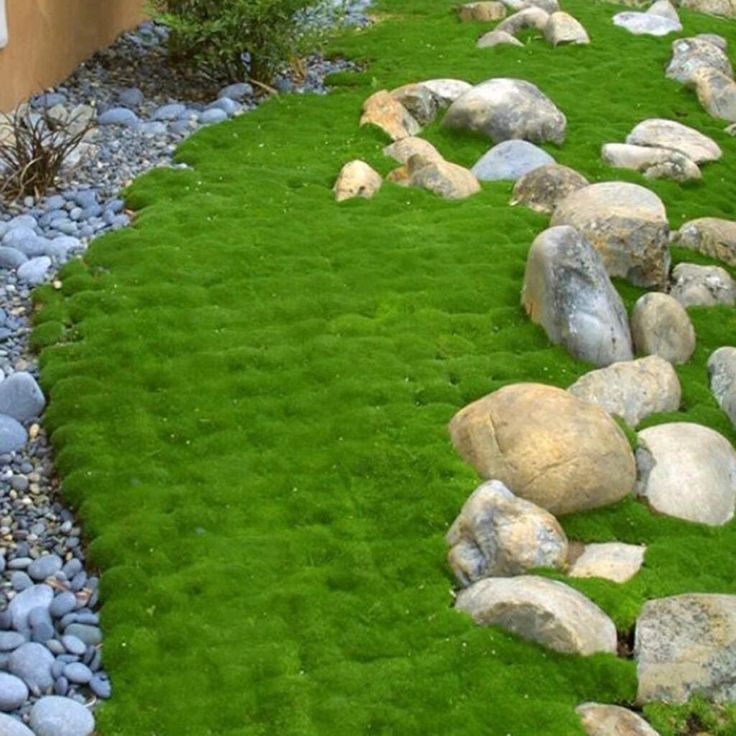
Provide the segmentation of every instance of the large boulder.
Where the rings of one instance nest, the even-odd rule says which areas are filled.
[[[507,386],[467,406],[455,415],[449,425],[452,442],[461,456],[485,478],[501,480],[514,494],[545,508],[554,515],[588,510],[617,502],[629,494],[635,485],[635,461],[627,439],[611,417],[598,407],[578,399],[562,389],[539,384],[523,383]]]
[[[638,687],[637,701],[641,703],[664,701],[671,703],[683,703],[696,696],[719,703],[736,701],[736,682],[732,674],[736,671],[736,596],[694,593],[646,601],[637,621],[634,652],[637,663]]]
[[[504,31],[492,30],[482,35],[478,40],[476,44],[477,48],[492,48],[499,45],[513,45],[523,47],[523,43],[509,33]]]
[[[688,85],[693,84],[695,72],[702,68],[709,68],[720,72],[731,78],[733,77],[733,70],[729,59],[722,49],[709,41],[702,38],[682,38],[674,41],[672,45],[672,57],[666,69],[666,76]]]
[[[617,638],[615,626],[608,616],[584,595],[562,583],[545,578],[530,575],[511,578],[486,578],[461,591],[456,600],[456,608],[470,614],[477,624],[485,626],[497,625],[506,630],[559,652],[583,655],[590,655],[598,652],[617,653]]]
[[[584,545],[582,552],[571,564],[568,573],[571,577],[583,578],[596,577],[606,579],[619,583],[625,583],[636,575],[643,563],[646,546],[613,542],[611,543],[596,543]]]
[[[707,68],[700,68],[693,74],[693,81],[699,102],[709,115],[732,123],[736,122],[736,83],[728,76],[715,69]]]
[[[573,192],[589,185],[588,180],[576,171],[568,167],[555,163],[551,163],[533,170],[521,177],[514,186],[511,205],[523,204],[535,211],[551,214],[559,202]]]
[[[626,11],[616,14],[613,18],[613,23],[618,26],[627,30],[634,35],[648,35],[659,37],[682,30],[682,26],[679,21],[656,14],[652,14],[645,12]]]
[[[673,236],[673,244],[694,250],[705,255],[718,259],[732,266],[736,266],[736,221],[710,217],[705,217],[686,222]]]
[[[487,22],[501,20],[506,17],[507,13],[506,7],[502,2],[495,0],[484,0],[477,2],[467,3],[459,6],[457,10],[460,20],[464,22],[474,21]]]
[[[704,266],[688,263],[679,263],[673,270],[670,294],[685,307],[694,306],[712,306],[721,304],[732,306],[736,303],[736,282],[725,269],[717,266]]]
[[[631,169],[642,172],[647,178],[669,178],[679,181],[697,180],[701,178],[701,173],[697,164],[688,157],[679,152],[665,148],[634,145],[627,143],[607,143],[602,146],[602,157],[605,162],[614,167]]]
[[[497,78],[479,84],[453,102],[442,121],[445,127],[483,133],[496,142],[512,139],[525,139],[537,143],[549,141],[559,144],[564,142],[566,126],[566,117],[535,85],[523,80],[504,78]]]
[[[647,119],[636,125],[626,139],[626,143],[634,145],[670,149],[686,156],[697,164],[718,160],[723,153],[715,141],[696,130],[675,121],[664,119]]]
[[[716,526],[723,525],[733,517],[736,500],[736,453],[727,439],[713,430],[698,424],[680,422],[659,425],[645,429],[638,434],[639,444],[636,454],[638,473],[637,494],[645,498],[654,511],[686,520]]]
[[[495,145],[476,162],[472,169],[473,174],[481,181],[510,180],[516,181],[522,176],[546,164],[554,163],[554,159],[544,150],[527,141],[521,140],[508,140]]]
[[[371,167],[366,163],[360,160],[355,160],[348,163],[341,169],[333,189],[337,202],[356,197],[371,198],[379,189],[382,183],[381,176]]]
[[[599,254],[579,231],[569,226],[559,226],[543,231],[534,241],[528,255],[522,293],[522,304],[533,321],[543,327],[552,342],[563,345],[576,358],[601,366],[633,358],[632,346],[626,312],[620,297],[611,283]]]
[[[531,502],[518,498],[500,481],[490,481],[483,484],[469,497],[445,538],[450,546],[448,561],[461,585],[466,586],[483,578],[520,575],[533,568],[544,567],[563,568],[567,557],[567,537],[554,516]]]
[[[635,184],[614,181],[594,184],[574,192],[560,202],[551,219],[551,225],[569,225],[580,230],[600,253],[609,275],[625,277],[641,287],[667,284],[670,260],[668,245],[669,229],[665,208],[659,197],[650,190]]]
[[[569,43],[577,45],[583,45],[591,43],[589,37],[585,29],[579,21],[571,15],[562,11],[558,11],[551,14],[544,28],[544,35],[546,40],[554,46],[564,43]]]
[[[543,31],[546,26],[550,16],[546,11],[536,6],[530,6],[520,10],[512,15],[508,17],[497,26],[496,30],[503,31],[513,35],[524,29],[533,28]]]
[[[639,298],[634,307],[631,317],[631,329],[635,348],[639,354],[656,355],[672,363],[679,364],[687,362],[695,351],[696,335],[692,323],[684,307],[673,296],[658,292],[650,292]]]
[[[407,163],[412,156],[418,155],[429,161],[440,161],[444,160],[442,156],[436,148],[429,142],[421,138],[412,136],[393,143],[383,149],[384,154],[403,164]]]
[[[413,156],[408,160],[409,180],[409,185],[427,189],[447,199],[463,199],[480,191],[480,184],[474,175],[467,168],[445,161],[436,161],[428,160],[421,156]]]
[[[415,135],[420,132],[421,127],[404,106],[386,90],[382,90],[373,94],[364,102],[362,115],[360,121],[361,126],[372,124],[383,130],[393,141]]]
[[[636,360],[619,362],[604,368],[586,373],[568,388],[569,392],[576,397],[599,406],[611,415],[623,418],[629,426],[635,427],[645,418],[653,414],[678,411],[681,399],[681,388],[678,377],[670,362],[655,355]]]
[[[619,706],[594,703],[584,703],[576,708],[576,712],[580,715],[583,728],[588,736],[660,736],[640,715]]]
[[[707,362],[711,390],[719,406],[728,416],[736,427],[736,347],[724,346],[714,351]]]

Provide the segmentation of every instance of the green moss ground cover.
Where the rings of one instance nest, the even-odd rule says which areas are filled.
[[[443,534],[479,480],[450,447],[445,425],[461,406],[512,381],[541,381],[565,387],[590,367],[573,361],[528,320],[518,305],[526,252],[546,218],[509,205],[510,183],[486,184],[480,196],[448,203],[425,192],[386,185],[375,199],[335,205],[330,188],[342,163],[361,156],[386,174],[393,164],[381,155],[383,136],[357,126],[361,102],[374,90],[432,77],[455,77],[477,82],[495,76],[519,76],[538,84],[569,116],[568,140],[554,155],[594,180],[642,178],[601,164],[600,144],[623,139],[634,124],[647,117],[676,118],[714,137],[724,149],[723,161],[707,166],[699,184],[648,183],[665,200],[673,228],[693,216],[736,216],[736,141],[700,109],[693,94],[663,76],[671,40],[632,36],[610,24],[616,6],[565,0],[564,7],[585,23],[594,43],[588,47],[554,49],[538,38],[523,48],[474,49],[482,25],[459,25],[445,2],[384,0],[382,23],[340,39],[337,49],[368,63],[364,73],[339,75],[329,98],[291,96],[274,99],[258,111],[196,135],[178,153],[193,170],[151,172],[131,188],[128,202],[141,212],[133,228],[98,239],[83,260],[64,269],[62,290],[42,289],[35,342],[42,350],[43,384],[52,396],[48,416],[66,494],[85,522],[92,558],[103,570],[105,661],[114,683],[114,699],[98,713],[103,736],[316,736],[358,734],[525,736],[583,734],[573,708],[583,700],[630,703],[636,691],[634,662],[609,656],[563,657],[494,629],[481,629],[451,608],[452,577],[446,566]],[[571,580],[628,631],[644,599],[691,591],[736,593],[733,567],[736,526],[712,529],[655,517],[636,502],[563,520],[572,539],[648,543],[646,567],[626,586],[599,580]],[[700,344],[691,363],[678,369],[684,388],[683,411],[648,421],[697,421],[736,438],[708,391],[705,361],[712,350],[735,339],[733,309],[691,309]],[[650,707],[646,713],[664,736],[679,733],[693,708],[713,735],[736,733],[736,713],[696,704],[681,708]],[[470,166],[489,142],[446,132],[435,124],[425,134],[451,160]],[[687,34],[716,30],[736,45],[734,23],[682,12]],[[642,291],[618,283],[629,306]]]

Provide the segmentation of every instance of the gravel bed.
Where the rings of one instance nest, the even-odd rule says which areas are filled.
[[[225,85],[213,94],[212,79],[179,73],[166,64],[167,28],[147,21],[135,31],[123,34],[116,43],[84,63],[63,83],[29,100],[32,111],[43,109],[60,120],[75,115],[95,120],[97,125],[84,141],[75,164],[64,172],[58,190],[37,201],[32,196],[12,204],[0,202],[0,732],[21,736],[55,733],[53,723],[62,721],[82,736],[94,731],[94,705],[111,696],[111,684],[102,666],[102,632],[99,626],[98,579],[86,564],[82,530],[61,499],[51,450],[40,418],[46,402],[37,382],[37,363],[29,348],[31,290],[38,284],[54,281],[57,269],[70,259],[83,254],[92,238],[130,224],[119,191],[140,174],[156,166],[170,166],[175,147],[195,130],[253,110],[264,98],[247,82]],[[324,76],[353,66],[344,60],[328,60],[316,55],[308,58],[305,78],[299,81],[286,71],[273,84],[281,92],[325,94]],[[366,25],[368,0],[358,0],[344,7],[348,24]],[[324,25],[333,19],[332,7],[322,6],[305,15],[304,24]]]

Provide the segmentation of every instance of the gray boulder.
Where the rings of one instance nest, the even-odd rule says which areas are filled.
[[[736,283],[725,269],[715,266],[703,266],[687,263],[679,263],[672,271],[672,285],[669,293],[685,307],[694,306],[712,306],[720,304],[732,306],[736,303]]]
[[[721,526],[733,518],[736,501],[736,453],[726,438],[713,430],[698,424],[679,422],[659,425],[645,429],[638,434],[639,445],[636,454],[638,475],[637,494],[644,497],[654,510],[665,515],[713,526]]]
[[[678,181],[684,181],[697,180],[701,178],[700,168],[688,157],[679,152],[665,148],[634,145],[627,143],[607,143],[602,146],[602,157],[605,162],[614,167],[631,169],[642,172],[647,178],[669,178]]]
[[[472,89],[472,85],[465,81],[454,79],[434,79],[421,82],[422,85],[429,89],[436,99],[440,108],[447,108],[456,100],[461,96]]]
[[[568,388],[569,392],[576,397],[599,406],[611,415],[623,418],[629,426],[635,427],[645,418],[653,414],[678,411],[681,399],[681,387],[677,375],[670,362],[655,355],[636,360],[617,362],[607,367],[586,373]]]
[[[554,159],[547,152],[531,143],[523,140],[508,140],[494,146],[478,160],[471,170],[480,181],[507,180],[516,181],[522,176],[544,165],[555,163]]]
[[[614,181],[594,184],[574,192],[559,203],[551,220],[551,225],[569,225],[581,231],[601,255],[609,275],[625,277],[640,287],[667,284],[670,263],[669,246],[669,228],[665,208],[659,197],[650,190],[635,184]]]
[[[420,83],[418,84],[408,84],[391,91],[391,95],[407,110],[419,124],[423,126],[432,122],[435,118],[440,107],[439,100],[426,85]]]
[[[563,583],[540,577],[528,575],[510,578],[487,578],[475,583],[458,594],[455,607],[470,614],[477,624],[485,626],[497,625],[506,630],[559,652],[583,655],[605,652],[615,654],[617,647],[617,638],[615,626],[608,616],[585,596]]]
[[[704,67],[718,71],[733,79],[733,70],[729,59],[722,49],[710,42],[701,38],[685,38],[675,40],[672,45],[672,57],[666,69],[666,76],[687,85],[693,84],[695,72]]]
[[[557,164],[548,164],[531,171],[518,179],[513,190],[511,205],[523,204],[533,210],[550,214],[554,211],[558,203],[571,193],[589,185],[588,180],[576,171],[568,167]]]
[[[543,327],[552,342],[563,345],[575,358],[601,366],[633,358],[632,347],[626,312],[620,297],[611,283],[599,254],[580,232],[569,226],[558,226],[544,231],[534,241],[528,255],[522,294],[522,304],[533,321]]]
[[[482,133],[498,143],[510,139],[524,139],[538,143],[550,141],[561,145],[564,141],[566,126],[566,117],[535,85],[523,80],[504,78],[497,78],[479,84],[453,102],[443,120],[444,127]]]
[[[30,373],[19,371],[0,382],[0,414],[11,416],[20,422],[24,422],[41,415],[46,404],[44,396],[34,377]]]
[[[482,484],[468,499],[446,536],[450,549],[448,560],[460,584],[466,586],[483,578],[519,575],[533,568],[542,567],[563,568],[567,555],[567,539],[557,520],[550,513],[530,502],[516,497],[502,482],[493,480]]]
[[[707,364],[711,390],[719,406],[728,416],[736,427],[736,347],[720,347],[712,353]]]
[[[523,47],[523,44],[516,38],[507,32],[494,30],[481,35],[476,44],[477,48],[491,48],[496,46],[505,44]]]
[[[554,46],[564,43],[568,43],[578,45],[585,45],[590,43],[589,37],[585,29],[579,21],[571,15],[562,11],[558,11],[551,14],[544,29],[544,35],[546,40]]]
[[[695,349],[696,339],[694,327],[684,307],[672,296],[658,292],[651,292],[641,296],[636,303],[631,316],[631,329],[635,348],[639,354],[656,355],[672,363],[679,364],[688,362]]]
[[[644,605],[637,621],[634,652],[637,663],[638,687],[637,699],[639,703],[662,701],[673,703],[684,703],[695,696],[720,703],[736,701],[736,683],[732,674],[736,669],[736,596],[711,594],[686,594],[647,601]]]

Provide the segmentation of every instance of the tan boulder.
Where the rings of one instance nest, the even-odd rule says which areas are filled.
[[[533,170],[526,174],[517,181],[513,190],[511,205],[523,204],[535,211],[547,213],[552,213],[559,202],[571,193],[589,185],[588,180],[583,176],[571,168],[559,164],[551,163]]]
[[[569,225],[581,231],[599,252],[610,275],[624,277],[641,286],[663,285],[667,283],[670,262],[669,249],[669,229],[665,208],[659,197],[650,190],[635,184],[614,181],[595,184],[575,191],[559,203],[551,220],[551,225]]]
[[[459,6],[457,10],[460,20],[464,22],[474,21],[487,22],[495,21],[504,19],[507,14],[506,6],[501,2],[494,0],[484,0],[486,1],[467,3]]]
[[[519,575],[531,569],[540,567],[563,568],[567,557],[567,537],[557,521],[550,513],[530,502],[516,497],[501,481],[490,481],[483,484],[470,496],[447,534],[446,539],[451,548],[448,555],[448,561],[461,585],[466,586],[483,578]]]
[[[361,127],[370,123],[380,128],[393,140],[398,140],[415,135],[420,132],[421,128],[419,124],[411,115],[401,103],[384,89],[370,96],[364,103],[362,116],[360,122]]]
[[[708,68],[700,68],[693,74],[693,81],[700,104],[713,117],[731,122],[736,122],[736,83],[728,76],[714,69]]]
[[[678,411],[681,400],[681,386],[677,375],[670,362],[656,355],[635,360],[618,362],[607,367],[586,373],[567,389],[570,393],[580,399],[597,405],[613,416],[620,416],[630,427],[635,427],[645,418],[653,414]]]
[[[412,136],[393,143],[383,149],[384,154],[403,164],[407,163],[412,156],[416,155],[420,156],[429,161],[440,161],[444,160],[442,156],[433,145],[424,139]]]
[[[696,130],[675,121],[664,119],[647,119],[636,125],[626,139],[626,143],[634,145],[670,149],[686,156],[697,164],[718,160],[722,155],[722,151],[715,141]]]
[[[736,17],[736,0],[680,0],[680,7],[706,14],[731,18]]]
[[[477,624],[484,626],[496,625],[525,639],[532,640],[555,651],[586,656],[599,652],[617,653],[617,636],[614,624],[604,612],[581,593],[562,583],[541,577],[526,575],[512,578],[486,578],[461,591],[456,598],[456,608],[469,613]]]
[[[403,106],[418,123],[423,126],[428,124],[434,120],[439,109],[439,104],[437,99],[428,87],[422,84],[416,84],[412,83],[400,87],[391,91],[391,96],[403,105]]]
[[[590,39],[585,29],[579,21],[571,15],[563,11],[558,11],[551,14],[544,28],[544,35],[546,40],[554,46],[564,43],[569,43],[577,45],[584,45],[590,43]]]
[[[535,28],[543,32],[551,15],[537,6],[531,6],[521,10],[508,17],[497,26],[495,30],[499,31],[503,31],[513,35],[524,29],[531,28]]]
[[[701,178],[700,168],[688,157],[679,152],[669,149],[658,147],[642,146],[625,143],[608,143],[603,145],[601,153],[604,161],[613,167],[631,169],[642,172],[647,178],[669,178],[679,181],[697,180]]]
[[[500,480],[516,495],[532,502],[556,515],[587,510],[618,502],[632,491],[635,481],[635,460],[627,439],[611,417],[598,407],[578,399],[561,389],[540,384],[522,383],[505,387],[467,406],[455,415],[450,424],[451,440],[459,454],[485,478]]]
[[[682,225],[677,233],[673,234],[673,243],[678,246],[688,248],[710,257],[716,258],[732,266],[736,266],[736,221],[710,217],[694,219]]]
[[[333,190],[338,202],[356,197],[371,198],[380,188],[382,181],[381,176],[371,167],[366,163],[360,160],[355,160],[345,164],[339,174]]]
[[[461,166],[443,160],[433,161],[416,155],[409,158],[408,165],[410,177],[409,181],[411,186],[427,189],[447,199],[462,199],[477,193],[481,190],[480,184],[472,172]]]
[[[505,44],[523,47],[522,43],[512,35],[504,31],[493,30],[486,33],[479,38],[476,44],[477,48],[491,48],[496,46]]]
[[[597,577],[610,580],[618,583],[625,583],[636,575],[643,564],[646,547],[641,545],[634,545],[615,542],[610,543],[595,543],[585,545],[582,553],[572,563],[568,572],[569,576],[579,578]]]
[[[673,296],[658,292],[650,292],[639,298],[634,307],[631,317],[631,329],[635,347],[637,352],[644,355],[656,355],[672,363],[679,364],[688,362],[695,349],[696,341],[695,330],[685,309]]]
[[[576,712],[580,715],[583,727],[586,732],[587,736],[660,736],[641,716],[629,710],[619,706],[594,703],[586,703],[576,707]]]
[[[733,306],[736,302],[736,282],[725,269],[717,266],[704,266],[688,263],[679,263],[672,271],[672,285],[669,294],[684,306],[711,306],[722,304]]]
[[[736,453],[728,440],[710,428],[694,423],[677,422],[654,426],[639,432],[636,458],[638,469],[637,494],[646,499],[650,507],[659,513],[693,522],[719,527],[733,518],[736,501]]]

